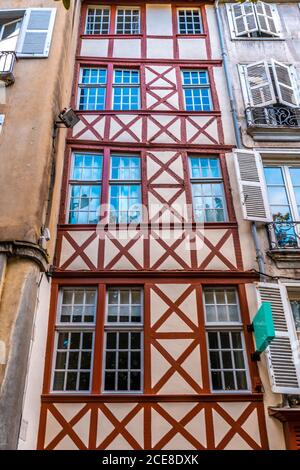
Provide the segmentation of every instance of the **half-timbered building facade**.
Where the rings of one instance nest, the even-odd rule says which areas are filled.
[[[52,272],[52,289],[39,428],[37,445],[41,449],[267,449],[274,439],[281,439],[280,430],[274,429],[268,439],[262,389],[257,364],[251,361],[254,346],[251,333],[246,329],[250,319],[246,285],[258,280],[257,274],[245,269],[229,178],[233,165],[227,165],[228,156],[235,145],[213,3],[208,1],[172,2],[103,2],[91,0],[82,4],[71,105],[81,120],[67,135],[56,255]]]

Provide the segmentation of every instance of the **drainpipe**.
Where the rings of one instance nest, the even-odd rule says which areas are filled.
[[[216,16],[218,31],[222,57],[224,68],[227,90],[229,98],[230,104],[230,109],[232,117],[237,147],[239,150],[244,148],[242,141],[238,120],[235,100],[233,92],[233,88],[230,71],[229,72],[228,57],[227,50],[226,50],[221,17],[219,6],[219,0],[216,0],[214,5]],[[264,279],[265,271],[265,267],[264,260],[262,252],[260,248],[260,242],[258,236],[256,223],[253,220],[251,229],[255,247],[256,255],[257,262],[259,267],[259,271],[261,275],[261,279]]]

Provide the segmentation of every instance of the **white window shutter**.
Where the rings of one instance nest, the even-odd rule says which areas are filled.
[[[255,16],[255,12],[253,4],[249,2],[242,4],[235,4],[231,5],[232,16],[234,25],[235,33],[237,37],[242,36],[248,33],[253,32],[258,30],[258,26],[257,21]]]
[[[276,5],[271,5],[261,1],[258,1],[256,5],[257,21],[258,21],[259,29],[262,32],[269,34],[273,36],[279,36],[277,8]]]
[[[267,360],[272,390],[274,393],[291,394],[300,394],[300,379],[299,358],[297,358],[297,351],[299,347],[291,310],[285,285],[280,284],[262,283],[258,283],[258,295],[259,303],[264,302],[270,302],[272,307],[272,312],[275,330],[275,337],[266,351]]]
[[[264,107],[276,103],[276,98],[272,83],[269,67],[266,61],[262,61],[251,64],[245,66],[245,74],[249,97],[250,105],[254,107]]]
[[[53,30],[56,12],[55,8],[52,9],[40,8],[38,9],[27,9],[24,17],[21,34],[18,46],[18,57],[48,57],[49,53]]]
[[[295,76],[293,74],[292,67],[281,63],[274,60],[271,60],[274,77],[275,85],[277,90],[279,102],[283,104],[292,107],[299,107],[299,93]]]
[[[260,155],[256,151],[239,150],[234,151],[234,160],[242,207],[244,219],[259,222],[268,222],[272,220],[268,202],[267,191]]]

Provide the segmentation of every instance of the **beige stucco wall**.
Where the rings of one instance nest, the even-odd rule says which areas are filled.
[[[0,138],[0,185],[1,189],[0,212],[0,240],[22,240],[36,242],[40,234],[41,225],[45,223],[50,227],[52,234],[52,242],[48,244],[48,250],[52,253],[55,234],[55,223],[57,216],[58,198],[62,165],[65,130],[60,130],[55,144],[57,151],[54,156],[52,137],[54,119],[62,108],[68,105],[72,80],[76,28],[72,29],[73,11],[66,12],[61,3],[50,0],[0,0],[0,9],[38,7],[56,7],[57,11],[49,57],[44,59],[20,58],[14,67],[15,83],[6,89],[6,98],[5,103],[0,104],[0,114],[5,114],[5,122]],[[52,161],[56,161],[56,182],[50,222],[47,213]]]

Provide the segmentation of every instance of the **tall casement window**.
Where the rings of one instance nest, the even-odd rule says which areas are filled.
[[[111,160],[110,189],[110,223],[139,223],[141,220],[142,211],[141,213],[141,160],[139,156],[125,155],[112,155]]]
[[[113,90],[113,109],[126,111],[127,110],[136,110],[140,109],[140,79],[139,70],[127,69],[114,69]]]
[[[96,224],[99,219],[99,211],[101,196],[102,170],[102,165],[103,159],[102,155],[89,153],[74,153],[72,156],[71,172],[69,186],[69,204],[68,223],[73,224]]]
[[[226,206],[222,176],[219,159],[214,157],[206,157],[190,156],[189,161],[193,203],[194,217],[196,222],[223,222],[227,220]]]
[[[140,34],[140,10],[137,8],[132,8],[118,7],[117,9],[116,32],[116,34]]]
[[[201,16],[200,10],[198,8],[190,9],[181,9],[181,8],[177,10],[178,18],[178,32],[181,34],[190,34],[188,35],[200,34],[203,32]]]
[[[255,4],[249,1],[243,3],[229,4],[226,5],[232,38],[262,38],[266,37],[270,39],[273,37],[275,38],[280,36],[280,21],[276,5],[259,1]]]
[[[300,166],[281,165],[281,166],[269,165],[271,166],[265,166],[264,170],[268,193],[269,204],[274,223],[274,228],[276,240],[279,247],[300,247]]]
[[[56,342],[53,373],[52,390],[58,392],[89,392],[91,385],[91,378],[96,309],[96,289],[87,287],[71,288],[64,288],[60,291],[59,304],[56,325]]]
[[[207,70],[182,70],[182,79],[185,102],[185,109],[188,111],[208,111],[212,110],[212,103],[210,86],[208,74]]]
[[[105,6],[101,7],[96,6],[88,8],[87,15],[85,33],[90,35],[95,34],[109,34],[110,14],[110,8]]]
[[[79,110],[104,110],[105,108],[106,87],[107,79],[107,73],[106,69],[100,68],[81,68],[80,72],[78,106]]]
[[[213,391],[222,391],[245,390],[249,390],[249,382],[246,361],[244,337],[243,335],[238,298],[235,288],[212,287],[204,289],[205,318],[211,381],[211,387]]]
[[[142,392],[143,336],[143,298],[141,289],[134,287],[113,287],[108,290],[107,297],[107,310],[105,322],[105,331],[104,372],[104,392]]]

